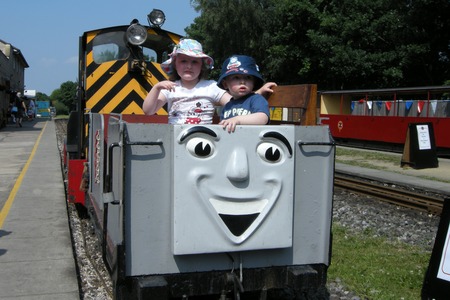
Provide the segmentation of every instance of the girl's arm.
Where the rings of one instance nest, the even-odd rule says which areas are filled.
[[[266,97],[267,99],[273,92],[273,87],[277,86],[277,84],[273,82],[266,82],[261,88],[254,92]],[[219,102],[221,106],[224,106],[230,100],[232,96],[227,92],[225,92],[221,98]]]
[[[256,93],[260,94],[266,98],[267,99],[273,92],[273,87],[275,87],[278,85],[274,82],[266,82],[261,88],[256,91]]]
[[[167,101],[166,97],[161,93],[161,90],[166,89],[170,91],[173,91],[175,87],[175,83],[171,81],[165,80],[167,81],[162,81],[156,84],[150,91],[147,95],[142,106],[143,110],[146,115],[152,115],[156,113]]]
[[[220,106],[224,106],[231,98],[231,95],[226,91],[222,96],[219,101]]]

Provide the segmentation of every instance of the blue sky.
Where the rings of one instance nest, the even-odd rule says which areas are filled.
[[[166,21],[162,28],[185,35],[184,29],[190,25],[198,14],[191,6],[189,0],[70,0],[15,0],[13,1],[2,1],[0,24],[0,39],[20,49],[30,67],[25,70],[25,89],[38,91],[49,95],[65,81],[77,81],[78,38],[86,31],[112,26],[129,24],[132,19],[136,18],[143,24],[147,24],[147,14],[154,8],[164,10],[166,17]]]

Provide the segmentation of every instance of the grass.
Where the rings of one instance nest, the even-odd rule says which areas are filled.
[[[328,271],[328,281],[334,281],[338,279],[343,285],[363,299],[379,300],[392,299],[421,299],[421,289],[431,253],[420,248],[402,243],[394,243],[380,237],[374,238],[369,229],[359,233],[350,232],[338,224],[333,224],[333,240],[331,265]],[[342,148],[338,147],[336,154],[336,162],[374,169],[393,169],[392,166],[399,167],[400,161],[400,156],[391,154]]]
[[[334,281],[338,278],[347,288],[363,299],[383,300],[390,299],[420,299],[421,288],[431,253],[419,248],[402,243],[393,243],[381,238],[372,238],[370,232],[356,233],[350,233],[340,225],[333,224],[333,248],[331,265],[328,271],[328,280]]]
[[[398,166],[400,162],[400,159],[398,155],[369,151],[357,150],[349,149],[338,147],[336,151],[336,161],[341,162],[352,165],[363,166],[364,163],[374,168],[381,168],[375,164],[375,162],[381,162],[390,164]]]

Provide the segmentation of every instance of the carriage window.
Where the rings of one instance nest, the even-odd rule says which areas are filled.
[[[100,34],[95,37],[93,41],[93,56],[94,62],[99,64],[104,62],[125,59],[127,59],[130,53],[123,41],[123,32],[112,32]]]

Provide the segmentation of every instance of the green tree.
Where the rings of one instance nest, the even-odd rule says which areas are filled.
[[[405,77],[408,81],[407,85],[440,85],[450,78],[450,1],[446,0],[411,0],[407,2],[405,12],[405,38],[409,44],[413,44],[422,49],[422,51],[411,57],[405,66]]]
[[[220,62],[233,53],[252,55],[262,67],[262,72],[267,80],[273,80],[279,83],[319,83],[319,89],[339,89],[374,88],[404,86],[441,85],[450,75],[450,2],[446,0],[410,0],[406,1],[386,0],[270,0],[262,1],[240,0],[197,0],[191,2],[201,14],[186,30],[189,36],[198,40],[204,45],[205,50]]]
[[[265,18],[267,20],[264,34],[262,35],[260,49],[264,50],[262,64],[269,78],[281,84],[304,83],[316,83],[315,75],[319,67],[313,64],[317,56],[311,48],[311,44],[310,39],[307,34],[309,30],[315,30],[319,28],[320,18],[320,1],[301,1],[282,0],[273,2],[275,7]]]
[[[50,97],[46,94],[41,92],[37,92],[36,95],[36,100],[39,101],[50,101]]]
[[[311,47],[311,53],[318,53],[313,57],[312,64],[321,66],[314,79],[324,85],[333,89],[344,88],[363,88],[388,86],[399,86],[404,78],[403,69],[404,64],[412,54],[422,51],[419,47],[401,42],[404,34],[405,19],[400,12],[404,7],[404,3],[390,0],[358,1],[352,0],[343,0],[341,1],[331,1],[330,5],[324,6],[320,11],[320,27],[308,30],[308,35]]]
[[[261,43],[261,34],[264,34],[268,12],[272,9],[271,0],[197,0],[191,2],[197,11],[201,11],[201,15],[195,19],[194,23],[189,26],[186,30],[188,37],[198,40],[202,44],[204,51],[211,55],[215,60],[215,71],[213,75],[216,79],[220,71],[222,62],[228,57],[234,54],[244,54],[253,56],[258,63],[262,61],[264,54],[260,47]]]
[[[435,59],[440,53],[448,58],[449,34],[440,31],[439,40],[447,41],[447,53],[443,54],[445,47],[433,47],[434,26],[426,26],[427,22],[434,24],[436,29],[442,26],[449,30],[448,21],[442,22],[435,21],[445,16],[444,12],[449,13],[448,1],[438,1],[419,0],[406,2],[389,0],[360,1],[356,0],[333,1],[321,11],[319,28],[309,30],[308,34],[312,46],[311,50],[319,54],[313,63],[322,67],[316,80],[326,86],[334,89],[339,88],[367,88],[438,84],[443,84],[442,71],[449,68]],[[428,13],[432,2],[440,8],[432,8],[433,13]],[[430,71],[438,66],[441,72]]]
[[[59,108],[59,112],[63,109],[68,111],[72,110],[74,105],[76,105],[77,93],[77,82],[67,81],[62,83],[59,89],[54,90],[51,95],[50,98],[52,102],[52,105],[56,107],[56,102],[61,104],[58,104]]]
[[[49,98],[51,102],[51,106],[55,107],[58,115],[64,114],[68,114],[72,110],[76,104],[77,94],[77,82],[68,81],[61,84],[60,88],[53,91]]]

